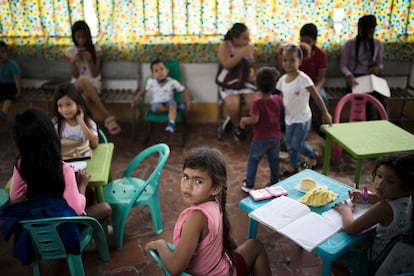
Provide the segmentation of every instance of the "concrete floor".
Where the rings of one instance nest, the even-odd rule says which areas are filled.
[[[240,200],[247,196],[240,188],[241,182],[245,178],[246,164],[250,142],[235,142],[230,135],[225,136],[222,142],[216,139],[216,125],[211,124],[187,125],[185,148],[179,147],[179,132],[169,136],[164,131],[164,125],[157,126],[151,136],[149,144],[160,142],[167,142],[171,148],[171,154],[162,174],[160,190],[161,205],[164,229],[163,233],[157,236],[153,233],[151,218],[146,208],[135,208],[130,212],[125,230],[124,247],[121,251],[117,251],[110,240],[111,261],[107,262],[99,261],[95,252],[82,254],[86,275],[115,275],[119,276],[136,275],[162,275],[158,266],[152,258],[144,252],[145,245],[148,241],[161,238],[171,242],[173,228],[177,217],[185,207],[179,194],[179,180],[181,176],[182,161],[186,153],[192,148],[203,145],[210,147],[216,147],[224,153],[227,160],[228,176],[228,193],[227,208],[232,226],[232,234],[236,242],[243,242],[247,237],[248,216],[238,206]],[[304,251],[288,239],[265,227],[260,225],[257,238],[265,244],[271,263],[273,275],[319,275],[321,271],[321,259],[315,254]],[[122,124],[123,132],[117,136],[108,136],[109,141],[115,143],[115,149],[112,165],[112,178],[119,178],[129,162],[135,155],[146,147],[142,143],[141,138],[132,140],[129,124]],[[11,175],[13,165],[16,155],[16,151],[12,137],[12,123],[0,124],[0,186],[4,186]],[[12,240],[6,241],[0,238],[0,275],[32,275],[31,268],[22,266],[12,255]],[[352,183],[354,168],[354,160],[345,153],[339,166],[331,166],[329,176],[348,184]],[[269,172],[267,160],[263,160],[258,169],[256,187],[259,188],[268,182]],[[323,156],[324,140],[312,131],[308,138],[308,142]],[[369,183],[372,169],[374,164],[373,160],[363,161],[363,173],[361,179],[362,184]],[[142,137],[145,126],[140,124],[138,128],[138,137]],[[287,166],[286,160],[282,160],[281,165],[282,169]],[[315,169],[321,172],[321,164]]]

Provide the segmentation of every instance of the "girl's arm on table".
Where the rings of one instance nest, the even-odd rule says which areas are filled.
[[[331,126],[332,124],[332,118],[328,111],[328,110],[323,101],[321,97],[319,92],[317,91],[316,90],[315,86],[311,85],[313,86],[306,87],[306,88],[309,92],[322,112],[323,116],[325,122]]]
[[[145,246],[147,250],[151,248],[156,250],[168,271],[173,275],[176,275],[184,271],[188,266],[199,242],[207,235],[208,231],[207,219],[201,211],[193,211],[188,216],[182,227],[180,239],[175,251],[169,249],[165,240],[158,240],[150,242]]]
[[[343,230],[352,235],[358,234],[367,229],[379,223],[384,226],[386,226],[390,224],[393,218],[393,214],[391,206],[387,202],[383,201],[379,201],[371,207],[361,216],[354,220],[352,216],[352,213],[354,206],[349,205],[346,203],[337,203],[333,208],[337,210],[342,216],[343,226]]]

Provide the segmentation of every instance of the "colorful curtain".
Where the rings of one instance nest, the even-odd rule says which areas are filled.
[[[360,16],[367,14],[375,14],[378,22],[376,37],[384,42],[386,58],[393,60],[412,59],[414,55],[413,47],[414,29],[414,0],[351,1],[327,0],[260,0],[256,1],[238,0],[127,0],[120,1],[110,0],[2,0],[0,11],[0,38],[6,41],[17,54],[40,55],[50,59],[61,59],[64,48],[72,46],[70,26],[77,20],[84,19],[96,30],[95,42],[103,48],[105,58],[112,60],[139,60],[147,62],[155,58],[179,60],[183,62],[217,62],[217,48],[224,35],[234,22],[244,22],[249,28],[252,39],[257,46],[260,62],[272,63],[274,59],[274,50],[277,44],[289,41],[298,41],[298,31],[304,23],[313,22],[318,26],[319,35],[317,43],[327,51],[330,58],[336,58],[344,41],[354,36],[357,30],[357,22]],[[333,8],[343,9],[342,32],[336,33],[333,27]]]

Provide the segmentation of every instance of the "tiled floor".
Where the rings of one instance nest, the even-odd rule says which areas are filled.
[[[240,184],[245,176],[246,164],[249,146],[249,142],[237,143],[228,135],[221,141],[216,140],[216,126],[212,124],[202,124],[200,125],[190,125],[187,129],[187,140],[184,148],[177,147],[178,134],[170,135],[163,131],[164,126],[159,126],[152,135],[150,144],[163,141],[171,145],[171,154],[162,174],[160,192],[164,232],[158,236],[153,233],[151,218],[146,208],[135,208],[130,214],[126,225],[124,247],[121,251],[117,251],[110,242],[111,261],[105,263],[100,261],[95,253],[84,253],[83,257],[86,275],[161,275],[161,271],[149,255],[145,254],[143,248],[148,241],[161,238],[171,241],[174,224],[179,212],[185,207],[180,199],[178,182],[180,178],[182,162],[185,155],[192,148],[203,145],[220,149],[226,155],[228,170],[228,210],[235,240],[240,243],[247,238],[247,225],[248,217],[238,206],[239,201],[247,195],[240,188]],[[258,238],[265,244],[271,262],[273,275],[319,275],[321,270],[321,259],[316,255],[302,250],[288,239],[260,225],[258,234]],[[112,174],[114,178],[120,177],[123,170],[132,158],[145,147],[139,140],[132,140],[128,124],[123,124],[123,132],[118,136],[114,137],[108,136],[109,140],[115,144],[115,150],[112,165]],[[11,122],[6,125],[0,125],[0,185],[4,186],[10,176],[16,152],[12,139]],[[0,275],[32,275],[31,269],[20,265],[12,255],[12,241],[5,241],[0,239]],[[340,166],[331,166],[330,176],[348,184],[352,183],[354,168],[354,162],[349,155],[344,154]],[[267,182],[269,173],[266,159],[260,165],[256,187],[261,187]],[[324,140],[312,132],[308,140],[319,152],[322,157]],[[368,183],[374,161],[364,161],[361,183]],[[144,126],[139,125],[138,130],[144,130]],[[286,161],[282,161],[281,166],[286,167]]]

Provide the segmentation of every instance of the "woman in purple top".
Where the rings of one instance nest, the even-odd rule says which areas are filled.
[[[357,83],[355,78],[359,76],[371,74],[380,75],[383,69],[383,44],[378,40],[373,38],[377,24],[376,19],[374,15],[365,15],[358,20],[358,34],[356,37],[349,40],[345,43],[342,49],[340,67],[343,74],[346,78],[347,86],[350,91]],[[380,94],[374,91],[372,95],[378,99],[382,103],[385,108],[387,108],[386,98]],[[372,108],[367,108],[367,119],[371,119],[374,118]]]

